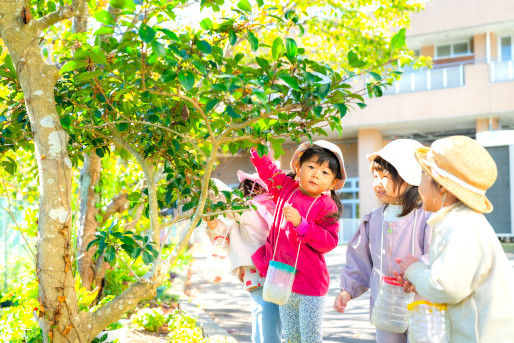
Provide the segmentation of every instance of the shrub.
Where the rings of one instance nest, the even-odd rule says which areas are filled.
[[[131,321],[136,327],[144,329],[148,331],[156,331],[164,325],[166,321],[166,318],[160,309],[154,308],[145,308],[147,309],[142,309],[136,313],[131,317]]]

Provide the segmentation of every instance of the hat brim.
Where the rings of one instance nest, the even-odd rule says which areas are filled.
[[[471,191],[464,187],[449,179],[433,173],[430,168],[422,161],[425,160],[430,148],[426,147],[422,147],[417,149],[414,154],[416,159],[424,171],[439,184],[460,200],[466,205],[476,211],[482,213],[491,213],[493,210],[493,205],[485,195],[481,195]]]

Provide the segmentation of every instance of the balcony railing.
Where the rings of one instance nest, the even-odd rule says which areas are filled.
[[[509,81],[514,80],[513,69],[513,63],[512,59],[507,61],[496,61],[490,63],[490,74],[491,82],[498,82]]]
[[[426,68],[414,71],[404,71],[400,80],[395,82],[383,92],[386,94],[397,94],[409,92],[423,91],[464,86],[464,65],[462,64],[432,69],[428,69]]]

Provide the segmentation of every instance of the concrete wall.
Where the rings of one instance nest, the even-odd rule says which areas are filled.
[[[514,1],[510,0],[431,0],[426,3],[425,10],[412,15],[412,23],[411,27],[407,32],[408,36],[415,36],[475,27],[514,20]]]

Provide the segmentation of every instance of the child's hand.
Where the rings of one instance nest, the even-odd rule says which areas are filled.
[[[334,303],[334,310],[340,313],[344,313],[346,307],[348,302],[351,300],[351,296],[349,292],[342,290],[337,296]]]
[[[284,206],[283,210],[284,212],[284,217],[286,221],[287,222],[291,222],[296,228],[300,225],[302,218],[298,211],[298,210],[291,206]]]
[[[407,293],[416,292],[415,284],[414,286],[409,280],[405,279],[403,275],[401,275],[396,272],[394,272],[394,274],[399,284],[403,286],[403,290]]]
[[[399,259],[401,258],[396,258],[395,261],[397,262],[401,269],[400,274],[403,275],[408,268],[408,267],[414,263],[419,261],[419,258],[415,257],[411,255],[407,255],[406,257]]]
[[[217,218],[213,218],[215,219],[209,220],[205,219],[206,222],[208,227],[210,230],[214,230],[217,226],[219,221]]]

